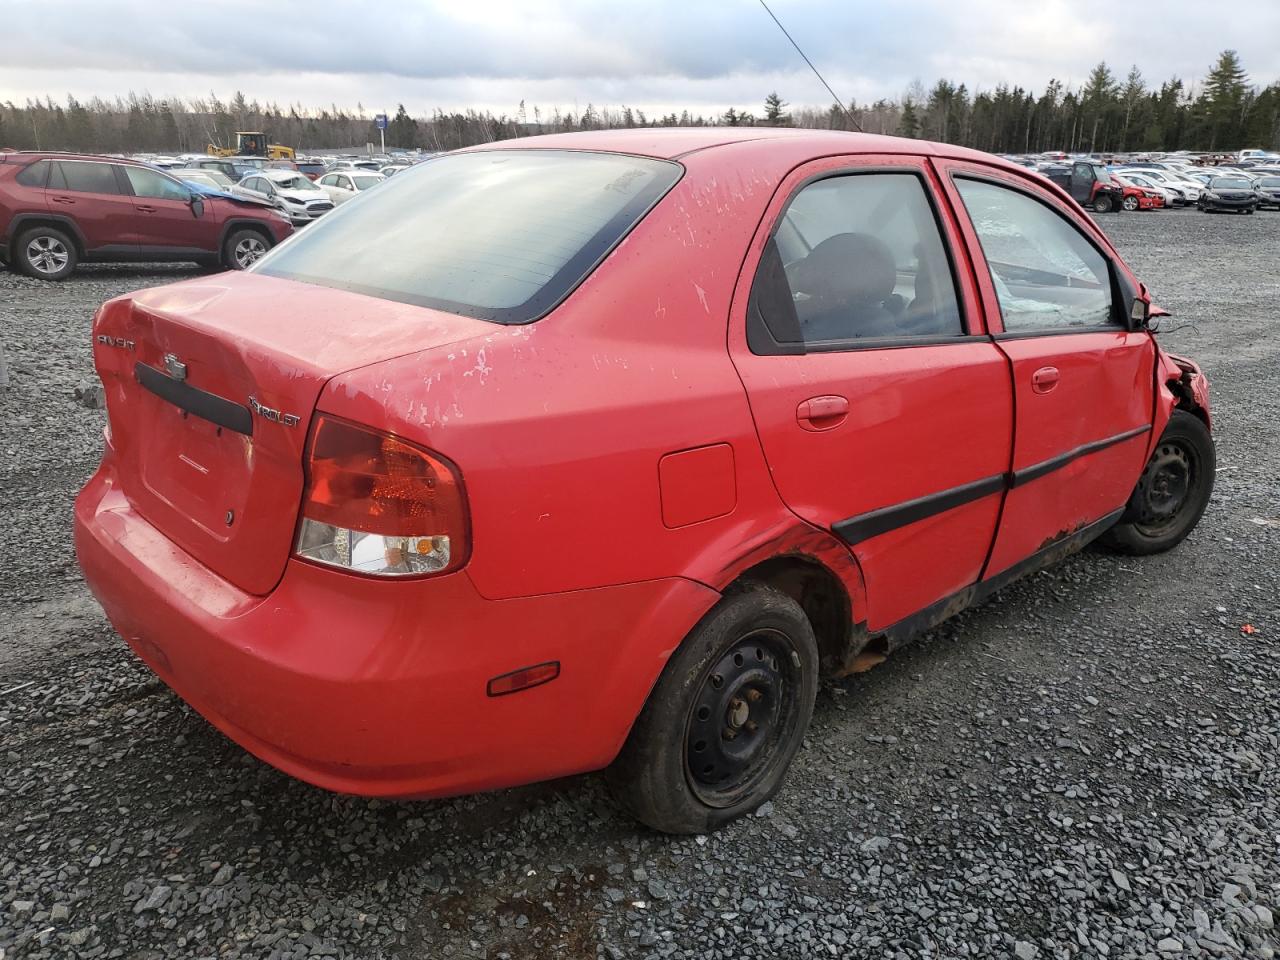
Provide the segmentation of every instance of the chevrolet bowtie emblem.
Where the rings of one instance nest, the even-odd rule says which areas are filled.
[[[188,369],[186,364],[180,361],[175,354],[170,353],[164,355],[163,360],[164,368],[167,374],[172,378],[183,382],[186,378]]]

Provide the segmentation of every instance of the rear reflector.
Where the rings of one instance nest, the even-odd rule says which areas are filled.
[[[382,576],[418,576],[448,572],[464,565],[469,549],[468,520],[461,480],[455,467],[438,455],[388,434],[320,413],[309,440],[306,459],[306,485],[295,549],[299,558],[360,573]]]
[[[560,666],[558,660],[528,667],[493,678],[488,682],[487,689],[489,697],[496,697],[517,692],[549,682],[559,676]]]

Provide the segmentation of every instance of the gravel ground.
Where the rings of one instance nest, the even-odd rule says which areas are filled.
[[[1131,263],[1174,316],[1161,339],[1204,363],[1213,383],[1220,470],[1214,499],[1198,531],[1174,553],[1139,561],[1088,551],[944,625],[872,672],[823,687],[810,735],[780,796],[758,814],[713,836],[673,840],[640,830],[616,811],[595,775],[440,803],[392,803],[337,797],[288,779],[233,746],[151,677],[108,626],[79,579],[68,536],[71,501],[97,458],[103,413],[80,406],[72,391],[91,376],[88,328],[93,306],[112,294],[190,274],[190,270],[98,267],[55,286],[0,273],[0,312],[13,385],[0,399],[0,546],[0,960],[60,956],[149,958],[746,957],[1274,957],[1280,946],[1280,392],[1268,385],[1280,359],[1279,214],[1233,217],[1174,211],[1101,218]]]

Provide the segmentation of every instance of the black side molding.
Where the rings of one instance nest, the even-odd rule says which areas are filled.
[[[1006,486],[1006,475],[1000,474],[919,498],[865,513],[833,524],[834,532],[851,545],[904,525],[947,511],[1004,490]]]
[[[1063,467],[1081,457],[1094,453],[1151,431],[1151,425],[1147,424],[1110,437],[1082,445],[1057,456],[1014,472],[1011,479],[1010,488],[1016,488]]]
[[[251,412],[247,407],[175,379],[161,371],[139,361],[135,366],[135,377],[142,386],[161,398],[183,410],[217,425],[250,436],[254,433]]]
[[[971,585],[877,632],[877,636],[885,637],[885,651],[896,650],[919,635],[965,609],[983,602],[1013,582],[1051,566],[1082,549],[1117,523],[1125,513],[1123,507],[1093,522],[1059,538],[1005,570],[987,579]]]

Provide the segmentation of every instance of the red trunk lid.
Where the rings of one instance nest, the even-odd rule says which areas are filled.
[[[493,331],[491,323],[282,279],[228,273],[144,291],[106,303],[94,325],[95,364],[105,384],[111,436],[121,488],[136,510],[181,547],[229,581],[250,593],[267,594],[278,582],[291,550],[303,481],[303,453],[308,426],[321,389],[329,378],[358,367]]]

